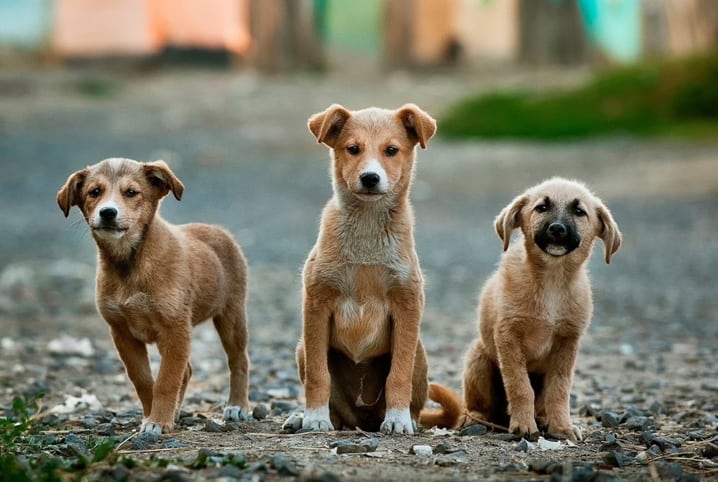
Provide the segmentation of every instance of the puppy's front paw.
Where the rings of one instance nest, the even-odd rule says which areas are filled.
[[[512,416],[510,421],[509,430],[512,433],[519,435],[528,439],[535,439],[539,432],[536,422],[531,416]]]
[[[161,435],[163,432],[168,433],[173,430],[173,426],[171,423],[167,424],[161,424],[144,419],[140,429],[140,433],[150,433],[157,436]]]
[[[408,408],[404,409],[389,409],[386,411],[385,418],[380,427],[380,432],[387,434],[414,434],[415,427]]]
[[[306,429],[314,431],[333,431],[334,429],[330,419],[328,406],[324,406],[316,409],[306,409],[304,415],[302,422],[302,429]]]
[[[570,440],[574,442],[578,441],[583,440],[583,436],[581,431],[579,427],[570,424],[568,425],[558,426],[554,424],[549,426],[547,431],[548,435],[557,439],[566,439]]]
[[[251,416],[248,409],[244,409],[239,406],[235,406],[229,405],[225,407],[223,414],[223,419],[226,421],[246,421],[251,420]]]

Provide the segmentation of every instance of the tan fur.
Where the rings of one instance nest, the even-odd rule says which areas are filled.
[[[414,217],[408,198],[418,144],[424,147],[435,131],[435,121],[416,106],[409,104],[395,111],[373,108],[352,112],[337,104],[309,118],[308,127],[317,139],[331,149],[334,194],[323,211],[318,239],[305,264],[303,276],[303,333],[297,349],[298,372],[305,387],[307,413],[328,408],[331,424],[325,419],[310,421],[305,413],[305,428],[320,430],[345,427],[388,432],[410,432],[414,430],[388,419],[395,410],[410,410],[414,423],[427,396],[426,359],[419,335],[419,326],[424,304],[423,280],[415,250],[413,234]],[[385,171],[385,182],[379,194],[365,194],[361,185],[361,176],[368,166],[378,166]],[[391,147],[399,149],[391,156]]]
[[[241,418],[248,413],[248,335],[245,309],[247,285],[247,265],[240,248],[227,231],[217,226],[202,224],[171,225],[158,215],[160,200],[171,191],[179,201],[185,188],[164,162],[143,163],[114,157],[73,173],[57,195],[58,203],[66,217],[72,206],[78,206],[89,226],[98,248],[96,296],[98,310],[110,327],[112,338],[143,406],[144,415],[143,430],[171,431],[192,372],[190,364],[190,338],[193,325],[212,318],[228,358],[230,373],[230,393],[225,418]],[[153,381],[146,346],[155,342],[162,358],[157,380]],[[117,218],[105,224],[99,215],[101,209],[113,205],[118,211]]]
[[[590,284],[586,267],[595,238],[601,238],[605,245],[605,260],[607,264],[621,245],[621,234],[609,211],[599,199],[580,183],[559,178],[553,178],[528,190],[513,200],[496,218],[495,227],[506,252],[497,270],[485,283],[479,302],[479,323],[480,337],[474,342],[466,354],[463,386],[466,414],[449,425],[464,426],[483,420],[508,427],[511,432],[527,436],[537,433],[541,424],[551,435],[575,439],[576,433],[569,415],[569,397],[580,339],[589,325],[593,310]],[[558,220],[574,227],[581,239],[577,248],[567,254],[552,256],[537,245],[543,227]],[[511,231],[520,227],[522,239],[510,245]],[[443,393],[454,404],[456,395]],[[551,207],[542,213],[544,204]]]

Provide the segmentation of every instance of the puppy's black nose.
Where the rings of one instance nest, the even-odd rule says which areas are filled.
[[[372,172],[363,173],[360,177],[360,179],[362,186],[369,189],[375,187],[380,181],[380,176],[377,174]]]
[[[564,224],[560,223],[553,223],[548,227],[548,231],[551,236],[556,239],[560,239],[565,238],[568,232],[567,228]]]
[[[102,208],[99,213],[100,217],[103,221],[112,221],[116,219],[117,215],[117,211],[115,208],[105,207],[107,208]]]

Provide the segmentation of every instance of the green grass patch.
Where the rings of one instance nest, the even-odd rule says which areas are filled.
[[[452,138],[522,138],[542,140],[559,140],[620,134],[639,135],[662,135],[680,137],[714,137],[718,132],[718,53],[683,60],[621,68],[598,75],[589,83],[573,90],[538,93],[525,91],[499,92],[467,98],[452,106],[440,120],[441,131],[444,136]]]

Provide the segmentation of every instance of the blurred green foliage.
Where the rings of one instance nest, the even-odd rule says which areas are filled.
[[[448,109],[440,122],[440,131],[445,137],[460,138],[522,138],[542,140],[560,140],[585,137],[621,134],[640,135],[662,135],[688,137],[718,136],[718,53],[693,58],[620,68],[597,76],[589,83],[573,90],[546,92],[499,92],[464,99]]]

